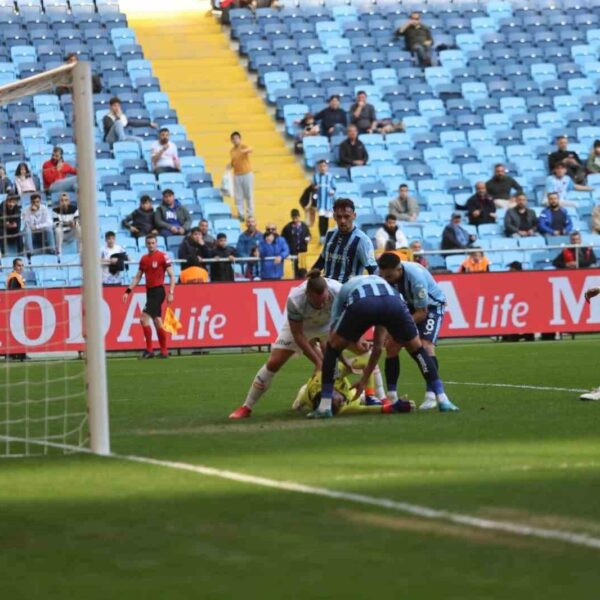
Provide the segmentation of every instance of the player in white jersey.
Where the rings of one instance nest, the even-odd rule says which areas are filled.
[[[600,401],[600,387],[599,387],[592,390],[581,395],[580,398],[581,400],[592,401]],[[586,290],[585,295],[585,300],[589,303],[591,299],[599,295],[600,295],[600,288],[597,287]]]
[[[321,339],[324,343],[327,338],[331,316],[331,308],[342,284],[337,281],[321,277],[319,270],[313,270],[309,274],[306,282],[290,291],[286,304],[287,320],[279,332],[276,342],[272,346],[269,358],[256,375],[249,390],[244,404],[229,415],[229,419],[241,419],[249,417],[255,404],[270,386],[274,376],[293,355],[303,353],[315,366],[315,372],[320,371],[322,363],[322,354],[320,349],[314,342]]]

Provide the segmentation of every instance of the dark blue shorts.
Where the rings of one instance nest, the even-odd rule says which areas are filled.
[[[434,344],[436,343],[443,322],[444,314],[444,306],[429,306],[427,310],[427,314],[425,319],[417,324],[418,333],[420,338]]]
[[[417,328],[406,304],[399,296],[370,296],[358,300],[346,308],[334,326],[334,331],[346,340],[357,342],[364,333],[372,326],[384,326],[392,338],[399,343],[405,343],[419,335]]]

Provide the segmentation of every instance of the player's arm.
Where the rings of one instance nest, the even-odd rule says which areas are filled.
[[[364,390],[372,373],[379,361],[382,351],[387,332],[385,328],[381,326],[377,326],[375,327],[373,344],[368,362],[359,381],[353,386],[356,390],[355,394],[355,398],[359,397]]]
[[[375,273],[378,267],[375,257],[374,247],[370,239],[365,236],[365,237],[360,240],[358,245],[359,259],[364,268],[371,275]]]
[[[320,370],[322,363],[322,358],[319,354],[314,346],[310,342],[304,333],[303,325],[302,321],[288,319],[291,332],[295,342],[309,360],[314,364],[316,369]]]
[[[132,291],[139,283],[143,275],[142,271],[138,269],[137,273],[136,274],[130,284],[130,285],[126,290],[123,296],[123,302],[127,302],[130,295]]]
[[[415,323],[419,323],[426,319],[427,313],[427,308],[417,308],[412,315],[413,319]]]
[[[175,276],[174,271],[172,266],[167,266],[166,272],[169,277],[169,292],[167,296],[167,302],[168,304],[172,303],[174,298],[175,284]]]

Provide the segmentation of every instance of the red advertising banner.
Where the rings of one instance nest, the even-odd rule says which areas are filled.
[[[446,337],[484,336],[531,332],[583,332],[600,331],[600,296],[587,305],[584,299],[584,290],[590,287],[600,287],[600,269],[572,271],[539,271],[473,274],[449,274],[436,277],[447,298],[446,316],[441,334]],[[219,347],[269,344],[275,340],[276,332],[285,320],[285,303],[289,290],[298,282],[283,281],[188,285],[177,285],[173,309],[183,326],[177,335],[171,336],[170,347],[175,348]],[[82,328],[82,297],[80,288],[11,291],[0,294],[0,316],[3,322],[0,332],[0,354],[23,352],[78,351],[84,348]],[[113,351],[139,349],[144,347],[139,317],[145,302],[145,290],[141,286],[133,292],[128,303],[122,301],[124,287],[105,287],[102,319],[106,337],[106,348]]]

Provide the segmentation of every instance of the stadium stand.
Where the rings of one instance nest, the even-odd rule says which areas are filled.
[[[75,53],[81,60],[91,60],[93,72],[101,77],[103,90],[93,96],[97,123],[96,140],[98,195],[101,231],[114,230],[134,261],[139,254],[137,246],[120,227],[120,220],[137,206],[139,196],[149,190],[156,191],[167,185],[175,189],[182,203],[194,206],[194,220],[207,216],[213,226],[213,217],[204,215],[204,206],[210,204],[214,219],[230,214],[230,209],[216,188],[202,158],[196,155],[194,145],[186,133],[153,71],[124,15],[116,3],[88,0],[67,1],[43,4],[34,0],[15,4],[4,1],[0,3],[0,21],[3,27],[0,47],[0,83],[6,83],[62,64],[66,54]],[[41,164],[49,158],[53,144],[63,147],[66,162],[75,165],[75,146],[71,127],[72,101],[69,92],[58,95],[48,93],[24,98],[0,109],[0,133],[3,141],[0,159],[12,181],[18,162],[25,161],[35,176],[42,180]],[[181,173],[170,178],[163,175],[157,180],[151,172],[150,147],[156,139],[157,130],[150,127],[130,128],[129,133],[143,138],[142,150],[135,142],[116,142],[112,149],[103,141],[101,121],[108,109],[108,99],[118,96],[129,119],[150,117],[158,126],[168,127],[181,157]],[[42,254],[31,257],[34,264],[57,264],[57,267],[32,278],[29,283],[46,286],[76,285],[82,281],[79,269],[60,267],[55,256]],[[71,244],[64,247],[61,265],[78,262],[75,245]],[[17,250],[8,244],[4,265]],[[177,248],[171,245],[168,250],[176,256]],[[57,202],[54,196],[48,199],[48,205]],[[222,210],[214,209],[217,203],[223,206]]]
[[[440,211],[440,192],[461,205],[476,180],[489,180],[495,163],[506,162],[507,172],[521,182],[537,212],[544,198],[547,154],[555,150],[554,137],[566,133],[570,138],[569,147],[585,161],[600,130],[594,127],[598,113],[597,97],[600,67],[600,4],[593,2],[585,6],[567,0],[520,6],[501,1],[415,5],[411,2],[329,0],[309,2],[281,0],[282,9],[230,10],[231,38],[239,43],[239,52],[258,79],[290,138],[298,134],[297,120],[307,112],[315,113],[324,108],[329,95],[338,94],[347,111],[358,89],[366,90],[380,120],[387,117],[404,124],[404,133],[361,135],[371,157],[369,169],[331,169],[340,182],[351,181],[355,186],[338,185],[338,193],[352,196],[360,207],[365,231],[372,232],[371,220],[382,220],[387,210],[385,201],[370,194],[367,185],[383,189],[389,200],[395,196],[399,181],[406,183],[417,196],[428,225],[446,225],[449,211]],[[424,24],[431,26],[439,64],[422,70],[394,33],[414,8],[422,12]],[[590,232],[589,213],[598,196],[599,189],[572,194],[577,206],[572,216],[586,243],[598,243],[600,237]],[[310,170],[320,157],[335,161],[341,139],[320,136],[304,139],[304,163]],[[501,227],[478,232],[482,247],[502,236]],[[438,249],[439,239],[425,238],[425,248]],[[506,269],[505,260],[495,260],[494,269]]]

